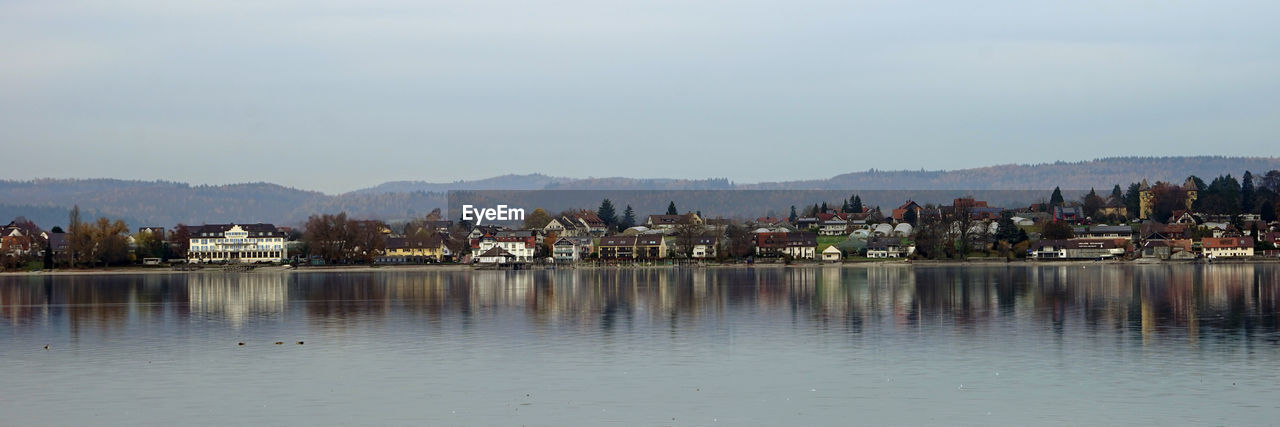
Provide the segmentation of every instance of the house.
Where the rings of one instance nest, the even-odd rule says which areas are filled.
[[[849,226],[848,222],[841,219],[833,218],[820,222],[819,227],[819,235],[830,236],[846,234]]]
[[[157,238],[157,240],[163,242],[167,241],[166,238],[166,229],[163,227],[140,227],[137,231],[138,234],[144,233],[148,233]]]
[[[755,244],[757,256],[789,256],[795,259],[816,259],[817,234],[805,232],[767,232],[756,234]]]
[[[786,247],[786,236],[789,232],[781,231],[770,231],[762,229],[754,232],[754,237],[753,242],[756,255],[770,257],[782,256]]]
[[[635,247],[637,236],[623,236],[609,236],[600,238],[598,245],[599,259],[635,259]]]
[[[659,259],[667,257],[667,247],[664,240],[664,235],[660,234],[653,233],[649,234],[636,235],[635,246],[635,259]]]
[[[508,252],[501,247],[497,246],[493,246],[478,256],[476,261],[480,264],[493,264],[491,265],[507,264],[515,262],[516,256]]]
[[[1034,243],[1028,251],[1029,257],[1037,259],[1108,259],[1122,256],[1127,252],[1122,239],[1081,239],[1077,240],[1041,240]]]
[[[553,258],[556,263],[570,263],[580,261],[586,259],[592,251],[592,239],[589,237],[572,236],[574,237],[564,237],[557,239],[553,246]]]
[[[1190,226],[1193,226],[1204,221],[1198,218],[1193,214],[1185,210],[1175,210],[1166,222],[1168,224],[1182,224]],[[1223,222],[1231,220],[1229,218],[1224,220]]]
[[[577,235],[603,236],[607,232],[608,228],[607,224],[594,212],[587,210],[583,210],[573,214],[570,218],[579,230]]]
[[[1188,239],[1177,239],[1173,240],[1165,239],[1151,239],[1143,242],[1140,254],[1143,258],[1150,258],[1162,260],[1179,259],[1195,258],[1195,254],[1192,251],[1192,241]]]
[[[487,234],[478,239],[473,240],[471,244],[473,257],[479,257],[493,247],[500,247],[508,254],[514,257],[514,262],[530,262],[534,260],[537,247],[537,236],[532,230],[504,230],[491,234]]]
[[[1202,239],[1201,244],[1202,253],[1205,257],[1216,258],[1249,257],[1254,256],[1254,240],[1250,237],[1234,237],[1212,238],[1207,237]]]
[[[907,211],[914,211],[918,219],[920,211],[923,209],[918,203],[908,199],[905,203],[892,210],[892,218],[896,221],[900,222],[904,220]]]
[[[481,238],[485,235],[492,235],[505,229],[505,227],[493,225],[474,226],[467,236],[469,241],[473,241]]]
[[[798,217],[794,224],[796,228],[802,230],[806,230],[812,227],[817,227],[819,222],[818,217]]]
[[[978,201],[971,197],[953,199],[952,206],[946,208],[950,213],[954,213],[960,210],[968,210],[972,219],[979,220],[992,220],[999,219],[1003,209],[998,207],[990,207],[986,201]]]
[[[1119,238],[1132,240],[1134,232],[1131,226],[1125,226],[1093,225],[1094,226],[1075,227],[1073,230],[1076,239],[1099,239],[1104,238],[1115,239]]]
[[[280,262],[288,258],[288,251],[285,242],[286,234],[271,224],[208,224],[190,228],[190,234],[187,257],[189,262]]]
[[[385,242],[385,252],[374,259],[377,264],[419,264],[431,262],[438,262],[444,259],[448,250],[444,244],[444,239],[438,235],[429,236],[395,237],[388,237]]]
[[[57,257],[67,253],[68,247],[67,233],[47,233],[46,236],[47,244],[54,256]]]
[[[1077,223],[1083,220],[1084,218],[1079,207],[1071,206],[1055,206],[1053,209],[1053,217],[1055,221],[1059,221],[1073,223]]]
[[[1264,241],[1269,242],[1274,246],[1280,247],[1280,232],[1272,231],[1273,232],[1268,232],[1263,235]]]
[[[691,257],[697,259],[708,259],[717,257],[719,242],[715,236],[699,236],[694,239]]]
[[[0,253],[12,255],[23,255],[32,253],[35,249],[34,240],[31,236],[23,232],[21,228],[12,227],[6,227],[0,234]]]
[[[1190,238],[1192,234],[1189,227],[1184,224],[1164,224],[1152,221],[1144,221],[1140,227],[1139,235],[1144,237],[1154,235],[1161,235],[1161,238]]]
[[[552,218],[545,227],[542,228],[544,234],[549,235],[553,234],[559,237],[579,236],[580,234],[577,224],[572,220],[566,217]]]
[[[822,261],[827,262],[839,262],[842,258],[842,254],[841,250],[834,245],[830,245],[821,252]]]
[[[784,223],[786,219],[780,219],[780,218],[765,216],[767,217],[760,217],[755,219],[754,223],[762,225],[776,225]]]
[[[684,225],[703,225],[704,221],[695,213],[690,212],[682,215],[649,215],[645,223],[646,226],[651,229],[670,229]]]
[[[870,240],[867,244],[867,258],[903,258],[908,257],[914,253],[914,245],[907,244],[903,244],[900,238],[877,238]]]

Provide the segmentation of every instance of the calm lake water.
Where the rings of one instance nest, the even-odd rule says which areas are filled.
[[[387,271],[363,273],[212,273],[123,276],[0,276],[0,425],[346,424],[449,425],[1134,425],[1266,425],[1280,422],[1280,267],[1273,265],[1076,265],[1049,266],[937,267],[884,266],[735,269],[529,271]]]

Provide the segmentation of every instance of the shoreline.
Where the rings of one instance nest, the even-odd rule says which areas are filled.
[[[636,269],[708,269],[731,268],[786,268],[892,266],[931,267],[963,266],[986,267],[998,266],[1111,265],[1142,265],[1221,264],[1280,264],[1280,259],[1261,258],[1257,259],[1223,259],[1207,262],[1203,259],[1171,261],[1113,260],[1022,260],[1006,261],[982,259],[956,260],[891,260],[831,262],[761,263],[752,264],[738,263],[731,264],[715,263],[696,265],[605,265],[577,264],[560,268],[534,267],[521,271]],[[295,268],[274,265],[258,267],[250,271],[227,271],[220,268],[193,270],[176,270],[160,267],[143,267],[135,266],[88,269],[64,269],[17,272],[0,272],[0,277],[23,276],[159,275],[231,273],[332,273],[389,272],[464,271],[514,271],[507,269],[484,269],[465,264],[432,264],[428,265],[338,266],[314,266]]]

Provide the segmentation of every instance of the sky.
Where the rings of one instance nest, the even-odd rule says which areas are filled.
[[[206,184],[264,181],[335,194],[394,180],[456,181],[513,173],[540,173],[567,177],[726,178],[742,183],[820,178],[869,169],[947,169],[1132,155],[1279,155],[1274,139],[1280,129],[1280,1],[759,1],[753,0],[475,1],[26,1],[0,0],[0,143],[7,158],[0,179],[65,178],[158,179]]]

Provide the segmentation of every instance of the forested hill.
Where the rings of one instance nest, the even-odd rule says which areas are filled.
[[[1280,169],[1280,157],[1203,157],[1129,157],[1029,165],[1005,165],[946,171],[868,171],[840,174],[828,179],[744,184],[718,179],[563,178],[544,175],[504,175],[483,180],[442,183],[399,181],[338,195],[332,195],[266,183],[253,183],[211,186],[162,181],[136,181],[109,179],[40,179],[28,181],[0,181],[0,221],[22,215],[46,227],[66,224],[66,211],[77,203],[84,212],[125,219],[133,226],[151,225],[171,227],[177,223],[268,222],[284,225],[299,225],[312,213],[346,212],[361,217],[394,220],[421,216],[446,204],[446,190],[521,190],[544,189],[569,190],[703,190],[734,189],[893,190],[922,190],[1071,189],[1097,188],[1099,192],[1140,180],[1182,182],[1189,174],[1208,180],[1228,173],[1238,178],[1247,170],[1263,176],[1267,171]],[[797,174],[813,172],[796,169]]]
[[[449,183],[434,183],[423,181],[394,181],[383,183],[373,187],[357,190],[350,192],[357,194],[372,194],[414,192],[446,192],[450,190],[536,190],[555,186],[560,183],[574,181],[572,178],[553,177],[541,174],[531,174],[523,175],[510,174],[477,180],[460,180]]]
[[[78,204],[86,213],[124,219],[133,227],[150,225],[171,227],[179,223],[194,224],[236,222],[246,223],[263,222],[296,226],[313,213],[346,211],[366,216],[393,218],[420,216],[444,204],[444,194],[419,192],[328,195],[319,192],[301,190],[268,183],[255,183],[224,185],[194,185],[163,181],[132,181],[108,179],[40,179],[31,181],[0,181],[0,219],[7,221],[14,216],[23,215],[45,228],[66,224],[68,208]]]
[[[1071,188],[1070,189],[1108,188],[1146,179],[1150,182],[1165,181],[1180,183],[1190,175],[1196,175],[1207,181],[1216,176],[1230,174],[1238,178],[1247,170],[1259,175],[1280,168],[1280,157],[1236,157],[1198,156],[1194,157],[1117,157],[1078,162],[1061,162],[1026,165],[1000,165],[978,168],[943,171],[887,171],[875,170],[847,173],[821,180],[793,181],[740,185],[735,187],[750,189],[962,189],[982,190]]]

